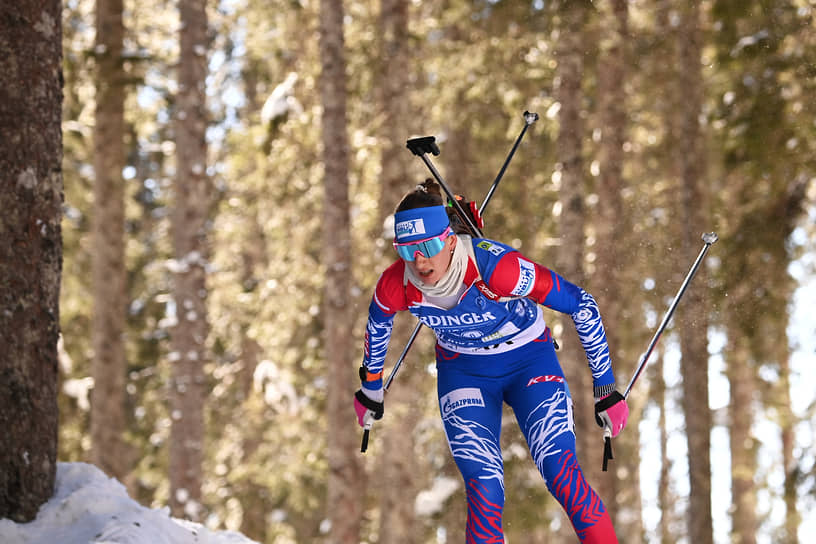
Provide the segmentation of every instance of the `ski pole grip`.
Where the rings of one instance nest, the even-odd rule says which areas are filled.
[[[421,156],[424,154],[429,153],[437,157],[441,152],[435,142],[435,136],[426,136],[424,137],[415,138],[407,140],[406,146],[415,156]]]

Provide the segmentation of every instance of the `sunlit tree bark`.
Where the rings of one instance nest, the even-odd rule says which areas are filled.
[[[679,180],[680,165],[674,150],[679,130],[679,117],[676,113],[676,106],[683,98],[683,91],[676,83],[677,62],[665,62],[666,58],[676,59],[676,46],[678,35],[675,25],[675,0],[659,0],[655,7],[654,49],[658,60],[654,69],[658,83],[658,91],[655,95],[657,113],[664,122],[664,140],[661,147],[661,154],[664,158],[665,166],[664,178],[670,180]],[[682,515],[681,520],[685,520],[685,515],[678,513],[674,506],[678,498],[673,490],[671,473],[674,462],[668,451],[670,433],[668,416],[674,411],[671,404],[672,392],[668,390],[664,375],[664,360],[661,356],[654,364],[655,377],[652,383],[655,392],[652,398],[660,411],[658,426],[660,434],[661,458],[658,480],[658,506],[660,511],[659,536],[661,544],[674,544],[679,537],[677,527],[687,528],[675,517]],[[675,278],[668,263],[663,262],[656,267],[655,275],[658,279],[657,284],[667,283]],[[667,235],[663,238],[671,240],[676,234],[676,229],[666,229]],[[662,304],[656,311],[664,311]],[[674,186],[676,181],[672,181],[668,186]],[[670,195],[663,198],[674,200]],[[666,244],[670,249],[675,244]],[[657,353],[652,357],[659,358]]]
[[[362,469],[359,457],[359,433],[350,407],[356,374],[352,359],[351,251],[348,175],[349,153],[346,106],[347,86],[343,21],[344,13],[342,0],[322,0],[320,4],[320,51],[321,71],[319,84],[321,101],[323,107],[322,130],[324,173],[324,209],[323,254],[326,272],[326,286],[324,296],[325,336],[325,352],[328,370],[328,396],[327,401],[329,481],[328,486],[327,517],[331,523],[330,543],[356,544],[359,540],[363,503]]]
[[[582,151],[584,124],[581,115],[582,102],[581,76],[583,69],[581,49],[582,23],[584,19],[583,2],[570,3],[564,10],[561,19],[562,30],[556,55],[558,63],[558,84],[554,90],[555,96],[560,104],[559,117],[560,128],[557,143],[559,161],[557,167],[560,174],[560,191],[559,198],[561,214],[561,242],[558,260],[558,271],[570,281],[580,285],[584,283],[584,225],[585,221],[584,190],[584,162]],[[559,355],[573,391],[591,391],[591,384],[581,358],[573,348],[569,353],[562,351]],[[587,424],[591,419],[594,426],[594,417],[590,418],[587,407],[593,404],[588,401],[586,406],[582,406],[576,423],[579,428],[579,443],[583,444],[580,438],[590,428]],[[570,337],[570,346],[580,345],[570,326],[565,326],[563,335]],[[589,448],[579,447],[579,455],[583,460],[589,456]],[[577,395],[576,404],[584,395]]]
[[[733,504],[732,529],[732,541],[736,544],[755,544],[758,526],[756,486],[754,480],[757,469],[757,451],[759,445],[750,432],[755,418],[750,416],[759,412],[761,407],[757,405],[754,396],[756,389],[754,368],[744,336],[740,335],[737,327],[731,326],[729,330],[729,348],[726,355],[727,373],[730,387],[729,430],[731,458],[731,491]],[[730,313],[738,311],[747,301],[736,292],[732,292],[733,306]],[[744,295],[747,290],[741,290]]]
[[[411,85],[411,57],[409,53],[408,12],[410,3],[405,0],[380,0],[380,43],[379,68],[382,83],[379,93],[382,144],[379,215],[382,220],[392,214],[402,195],[420,181],[405,178],[412,158],[404,143],[411,136],[409,92]],[[379,484],[380,527],[379,532],[380,541],[407,544],[420,541],[421,533],[417,529],[414,511],[414,500],[417,490],[417,458],[414,452],[416,427],[422,412],[415,407],[423,396],[420,385],[423,372],[418,363],[410,366],[406,365],[388,394],[388,421],[383,425],[381,457],[390,461],[384,464],[376,463],[374,481]],[[393,355],[405,343],[416,321],[404,315],[396,321],[392,337]],[[389,244],[383,244],[386,262],[391,263],[395,254]],[[377,223],[378,235],[382,235],[382,222]],[[417,353],[415,349],[410,359],[415,360]]]
[[[672,544],[677,540],[671,529],[671,512],[674,501],[670,483],[671,460],[668,453],[668,449],[667,406],[666,383],[663,376],[664,366],[662,354],[655,352],[652,370],[652,376],[650,392],[650,400],[654,402],[659,411],[657,427],[658,426],[660,453],[659,473],[657,483],[657,507],[661,513],[657,531],[658,541],[662,544]]]
[[[631,320],[627,314],[632,301],[629,296],[631,259],[626,250],[634,245],[629,242],[633,218],[626,212],[623,194],[626,183],[623,176],[624,151],[628,130],[626,81],[630,38],[628,30],[628,6],[625,0],[598,3],[600,18],[600,53],[598,68],[599,121],[602,136],[599,151],[600,172],[598,178],[598,220],[595,226],[597,256],[592,288],[607,326],[606,331],[613,363],[618,380],[618,389],[622,391],[633,369],[632,359],[627,351],[623,324]],[[598,492],[605,500],[619,534],[626,534],[631,542],[639,542],[642,533],[638,461],[639,434],[637,425],[628,425],[623,435],[615,441],[616,456],[613,468],[616,478],[605,478],[597,472],[598,464],[591,465],[583,470],[594,470],[592,481],[599,482]],[[630,400],[631,420],[637,421],[638,405]]]
[[[409,47],[408,21],[409,3],[405,0],[380,0],[379,34],[378,79],[381,83],[377,88],[380,113],[380,145],[382,170],[378,180],[381,191],[379,201],[380,221],[391,215],[403,193],[414,187],[406,177],[411,156],[405,145],[408,138],[415,135],[411,133],[411,110],[409,89],[415,77],[411,76],[411,57]],[[389,260],[395,255],[389,246],[386,254]]]
[[[793,412],[791,394],[791,385],[790,350],[785,343],[779,342],[778,347],[780,366],[780,381],[778,389],[779,401],[779,420],[781,428],[781,435],[784,475],[784,501],[786,508],[783,539],[779,544],[795,544],[798,539],[798,528],[801,521],[801,516],[797,503],[798,465],[794,453],[796,415]]]
[[[560,174],[560,187],[559,200],[561,213],[560,226],[561,243],[558,259],[558,271],[569,281],[580,285],[584,284],[584,230],[585,216],[584,193],[585,177],[582,150],[583,146],[584,124],[581,114],[582,102],[581,75],[583,70],[582,45],[582,26],[585,15],[583,2],[568,2],[561,14],[561,35],[556,53],[558,64],[557,86],[553,89],[555,96],[560,104],[557,146],[559,160],[557,168]],[[558,355],[567,376],[576,406],[576,422],[579,443],[578,454],[582,460],[589,459],[593,451],[586,436],[591,428],[589,424],[595,425],[591,395],[592,387],[577,337],[569,323],[564,329],[563,334],[569,341],[559,343],[570,346],[570,351],[562,350]]]
[[[175,182],[175,205],[173,213],[173,245],[175,254],[173,296],[177,321],[171,332],[171,353],[172,375],[170,395],[172,424],[170,446],[170,505],[174,515],[194,520],[200,519],[204,429],[203,413],[205,392],[204,364],[208,356],[206,341],[209,330],[206,307],[206,267],[209,254],[207,230],[213,192],[207,170],[207,148],[205,137],[208,122],[205,87],[208,50],[206,0],[181,0],[179,5],[181,22],[180,39],[179,87],[176,99],[176,116],[175,123],[177,168]]]
[[[57,458],[57,389],[59,318],[59,299],[62,265],[61,221],[63,200],[61,110],[62,100],[61,3],[56,1],[21,0],[4,3],[0,20],[0,72],[4,80],[0,88],[0,197],[0,393],[0,517],[24,523],[34,519],[40,506],[50,498],[54,489]]]
[[[124,405],[126,366],[124,333],[127,294],[124,246],[124,182],[122,172],[125,165],[124,144],[124,105],[125,95],[122,53],[124,36],[123,0],[96,0],[96,34],[97,84],[94,135],[94,188],[92,284],[94,305],[92,331],[93,345],[92,375],[94,380],[91,408],[91,456],[94,463],[109,475],[123,481],[128,471],[123,434],[125,427]]]
[[[250,333],[253,320],[251,316],[247,316],[247,322],[241,324],[241,357],[242,365],[240,376],[242,406],[241,411],[249,421],[265,420],[263,413],[259,414],[258,404],[253,393],[255,372],[264,354],[262,346]],[[251,538],[260,542],[265,542],[267,533],[267,517],[270,506],[270,494],[268,488],[249,477],[241,482],[243,517],[242,515],[241,532]],[[253,210],[247,218],[250,243],[244,247],[241,262],[241,282],[245,290],[256,289],[259,271],[268,268],[268,256],[265,250],[267,245],[258,218],[257,212]],[[255,432],[245,435],[241,449],[242,465],[251,466],[255,452],[263,445],[264,436]],[[257,426],[247,425],[256,430]]]
[[[587,4],[583,1],[563,3],[559,12],[559,39],[556,46],[557,83],[554,87],[555,98],[560,103],[559,118],[559,131],[556,144],[560,179],[559,203],[561,212],[560,221],[560,243],[556,270],[569,281],[579,285],[585,285],[584,257],[585,247],[585,178],[583,152],[584,122],[581,114],[583,94],[582,89],[584,23],[588,15]],[[580,343],[569,317],[562,319],[562,337],[557,339],[561,347],[558,357],[568,382],[573,399],[577,442],[577,454],[583,469],[593,462],[600,463],[602,459],[597,439],[598,428],[594,420],[594,405],[592,395],[592,381]],[[568,520],[564,517],[563,530],[558,536],[566,542],[575,540]],[[599,481],[589,480],[590,485],[597,486]]]
[[[704,137],[699,122],[703,104],[703,84],[701,70],[702,33],[700,26],[700,5],[696,2],[678,4],[677,9],[679,14],[677,50],[678,79],[674,82],[682,91],[682,99],[675,106],[676,123],[675,156],[678,163],[680,204],[678,222],[682,260],[677,274],[680,279],[696,257],[701,246],[700,235],[710,224],[705,214],[704,185],[705,168]],[[705,290],[701,288],[688,290],[677,312],[677,321],[682,354],[683,398],[682,402],[687,434],[690,489],[688,526],[690,541],[696,544],[710,544],[713,539],[711,503],[711,489],[710,434],[712,423],[708,393],[708,354],[707,347],[708,313],[703,294]],[[698,272],[696,282],[704,287],[706,280],[705,268]]]

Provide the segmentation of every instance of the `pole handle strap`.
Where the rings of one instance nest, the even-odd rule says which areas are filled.
[[[613,459],[613,455],[611,443],[611,437],[606,436],[604,440],[604,452],[602,470],[606,473],[608,466],[608,461]]]
[[[365,453],[367,450],[369,439],[370,429],[366,428],[363,433],[361,447],[361,453]]]
[[[613,454],[611,442],[611,431],[608,427],[604,427],[604,451],[603,458],[602,471],[606,472],[608,467],[608,461],[614,459]]]

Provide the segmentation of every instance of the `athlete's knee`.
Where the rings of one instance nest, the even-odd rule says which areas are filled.
[[[557,462],[550,466],[549,474],[545,474],[548,488],[552,494],[561,504],[570,516],[577,510],[585,507],[585,503],[590,499],[590,495],[594,494],[585,479],[576,459],[574,452],[568,451],[562,453]]]

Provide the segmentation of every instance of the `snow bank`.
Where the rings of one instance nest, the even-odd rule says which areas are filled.
[[[109,478],[97,467],[83,463],[58,463],[55,495],[41,507],[35,520],[25,524],[19,524],[7,519],[0,519],[0,541],[4,544],[235,544],[257,544],[239,533],[226,531],[214,532],[199,524],[170,517],[168,508],[154,510],[142,506],[128,496],[125,487],[117,480]]]

